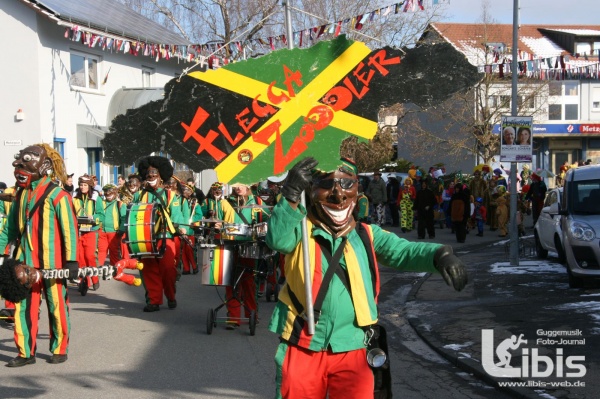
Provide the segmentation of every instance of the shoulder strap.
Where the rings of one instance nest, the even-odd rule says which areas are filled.
[[[342,242],[334,254],[332,256],[328,243],[323,237],[317,236],[315,238],[329,265],[327,270],[321,282],[320,288],[314,303],[313,307],[315,315],[315,324],[318,320],[321,312],[321,307],[325,298],[329,286],[334,274],[341,268],[339,263],[347,241],[347,237],[342,237]]]

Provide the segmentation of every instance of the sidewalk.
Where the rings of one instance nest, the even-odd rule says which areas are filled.
[[[519,398],[600,398],[598,382],[600,375],[597,365],[600,361],[596,349],[600,343],[599,335],[593,335],[598,327],[594,310],[582,315],[577,306],[585,301],[582,297],[600,295],[600,289],[585,290],[568,289],[566,270],[553,259],[543,262],[535,258],[535,250],[530,258],[519,258],[519,266],[511,266],[505,244],[496,234],[486,231],[489,237],[484,243],[468,236],[466,244],[443,242],[453,245],[455,252],[468,267],[469,283],[460,294],[447,287],[440,275],[427,275],[412,289],[407,302],[407,318],[419,336],[444,357],[461,369]],[[534,366],[538,372],[546,368],[545,358],[557,367],[544,378],[520,378],[492,377],[482,366],[482,330],[492,330],[492,345],[485,345],[493,356],[499,343],[514,335],[518,337],[522,334],[528,341],[509,353],[513,354],[509,364],[513,368],[528,369],[524,375],[534,375]],[[564,372],[573,372],[564,361],[570,356],[582,356],[585,360],[579,360],[587,369],[583,376],[576,378],[560,378],[557,370],[558,364],[563,363]],[[574,332],[582,329],[584,342],[557,345],[558,341],[547,343],[546,331]],[[501,387],[507,382],[522,382],[523,386]],[[556,357],[558,347],[564,352],[563,359]],[[436,236],[447,236],[446,232],[439,230]],[[587,384],[585,388],[572,386],[581,383]],[[498,358],[494,356],[492,365],[498,363]],[[533,229],[527,229],[527,234],[533,234]],[[536,355],[538,360],[533,364]]]

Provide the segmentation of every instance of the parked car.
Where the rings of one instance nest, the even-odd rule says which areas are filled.
[[[548,252],[555,252],[558,256],[559,263],[565,263],[566,258],[562,241],[563,234],[562,233],[561,221],[562,217],[559,213],[563,188],[559,187],[551,190],[547,192],[544,204],[538,219],[534,227],[534,234],[537,256],[543,259],[547,259]]]
[[[564,181],[563,194],[559,213],[562,217],[561,226],[570,287],[575,288],[582,287],[586,279],[600,279],[600,165],[590,165],[571,169],[567,172]]]

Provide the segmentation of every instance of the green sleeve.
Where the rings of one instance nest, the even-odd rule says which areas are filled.
[[[442,244],[422,242],[414,242],[398,237],[396,234],[383,230],[377,225],[371,225],[373,233],[373,243],[378,262],[385,266],[396,268],[404,271],[423,272],[436,272],[433,261],[436,250],[442,246]]]
[[[302,239],[301,221],[306,215],[306,209],[301,205],[295,210],[290,206],[288,201],[283,199],[274,207],[268,222],[268,228],[266,238],[266,242],[269,247],[274,250],[284,254],[291,253]]]

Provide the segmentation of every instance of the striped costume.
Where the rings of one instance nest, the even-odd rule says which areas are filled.
[[[90,266],[95,267],[99,266],[98,254],[99,244],[99,232],[104,219],[103,199],[99,195],[95,200],[86,194],[79,193],[73,199],[73,204],[76,216],[80,218],[90,218],[95,221],[96,225],[84,224],[80,224],[79,235],[78,262],[80,268]],[[96,276],[91,277],[91,284],[99,284],[99,278]]]
[[[11,211],[7,231],[9,241],[19,240],[16,258],[38,269],[61,269],[67,261],[76,261],[78,229],[70,194],[51,181],[49,177],[44,177],[31,184],[31,188],[21,189]],[[62,355],[67,353],[70,329],[69,306],[66,279],[42,279],[33,285],[27,298],[16,304],[14,338],[19,351],[19,356],[27,358],[35,355],[38,327],[39,309],[43,290],[49,316],[50,350],[53,354]],[[36,205],[41,200],[40,204]]]

